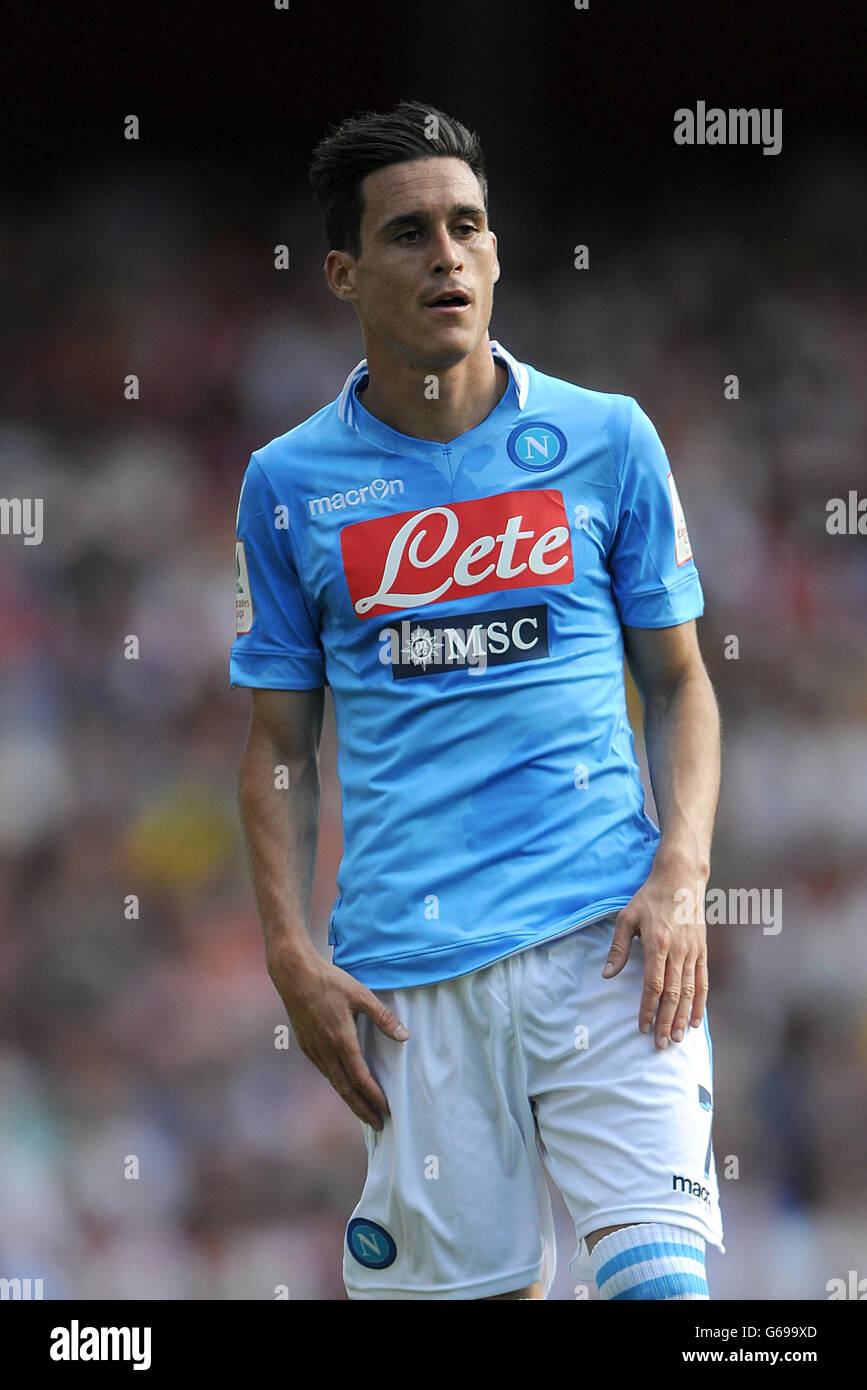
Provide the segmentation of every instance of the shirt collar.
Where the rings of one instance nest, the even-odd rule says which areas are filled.
[[[340,419],[355,431],[359,431],[357,404],[355,393],[356,387],[367,375],[367,359],[363,358],[346,379],[338,401],[338,414]],[[518,361],[497,341],[491,340],[490,345],[493,357],[501,361],[507,366],[514,384],[519,409],[523,409],[526,403],[529,387],[529,376],[526,366]]]

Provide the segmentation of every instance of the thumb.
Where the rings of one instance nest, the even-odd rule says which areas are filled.
[[[612,978],[622,970],[629,956],[631,941],[638,929],[639,921],[639,914],[630,904],[621,910],[617,917],[611,945],[602,973],[603,978]]]
[[[389,1008],[371,992],[367,991],[359,1001],[357,1007],[368,1015],[376,1026],[388,1036],[398,1041],[404,1041],[410,1036],[409,1031]]]

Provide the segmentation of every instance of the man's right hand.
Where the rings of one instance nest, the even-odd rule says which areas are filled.
[[[268,972],[282,999],[301,1050],[318,1068],[357,1117],[378,1131],[383,1128],[383,1117],[389,1114],[386,1097],[366,1065],[359,1044],[355,1021],[358,1012],[364,1012],[385,1035],[401,1043],[409,1037],[409,1032],[391,1011],[366,987],[343,970],[324,961],[314,950],[300,960],[294,952],[290,961],[276,952],[268,958]]]

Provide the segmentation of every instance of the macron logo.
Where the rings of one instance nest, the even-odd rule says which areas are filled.
[[[352,488],[344,492],[336,492],[331,495],[306,499],[311,518],[348,507],[358,506],[367,501],[380,502],[393,495],[404,492],[404,484],[402,478],[388,479],[377,477],[369,483],[358,488]]]
[[[69,1327],[57,1326],[51,1332],[50,1358],[56,1361],[132,1361],[134,1370],[148,1370],[151,1365],[151,1327],[103,1327],[87,1326],[81,1327],[77,1319],[73,1319]]]
[[[679,1175],[673,1174],[672,1179],[672,1190],[685,1192],[707,1204],[710,1204],[710,1195],[709,1188],[698,1181]]]

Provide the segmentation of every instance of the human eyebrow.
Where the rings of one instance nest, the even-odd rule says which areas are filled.
[[[408,226],[421,226],[426,225],[429,219],[429,215],[424,209],[417,209],[395,215],[380,228],[378,235],[382,237],[386,237],[399,227]],[[452,207],[448,214],[450,218],[462,216],[484,220],[486,215],[484,208],[466,204],[457,204]]]

